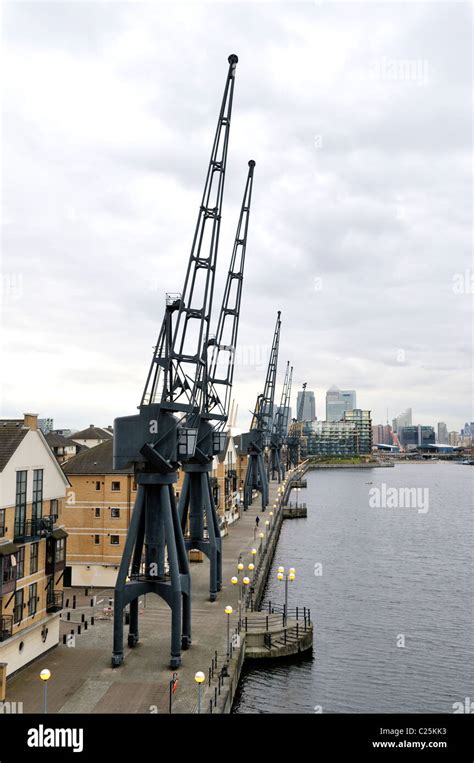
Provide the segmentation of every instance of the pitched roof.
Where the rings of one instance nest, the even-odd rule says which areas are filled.
[[[92,423],[88,428],[72,434],[70,439],[95,439],[104,440],[108,438],[112,438],[113,436],[112,432],[106,429],[99,427],[95,427]]]
[[[4,469],[7,464],[26,435],[29,431],[29,427],[25,427],[23,419],[15,420],[0,420],[0,473]]]
[[[78,454],[67,461],[63,466],[63,470],[66,475],[76,475],[105,474],[122,473],[126,474],[131,473],[131,469],[114,470],[112,462],[113,460],[113,437],[91,448],[85,449]]]
[[[74,446],[79,449],[81,446],[73,440],[51,431],[44,436],[50,448],[59,447],[70,446]]]

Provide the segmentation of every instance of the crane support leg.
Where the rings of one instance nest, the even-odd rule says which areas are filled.
[[[171,609],[171,645],[170,668],[178,668],[181,662],[181,648],[187,648],[191,642],[190,578],[188,564],[172,484],[176,477],[144,474],[136,476],[139,487],[115,588],[114,621],[114,638],[112,666],[117,667],[123,663],[124,656],[123,639],[123,612],[128,603],[130,608],[128,646],[133,647],[138,643],[138,601],[141,594],[154,593],[164,599]],[[165,549],[167,553],[169,575],[164,568]],[[143,550],[145,558],[143,566]]]
[[[210,601],[216,601],[217,593],[222,588],[222,542],[217,513],[214,502],[208,467],[194,464],[184,464],[185,475],[178,509],[181,526],[185,535],[185,549],[198,549],[208,557],[210,564],[209,597]],[[205,537],[205,529],[207,529],[207,537]]]

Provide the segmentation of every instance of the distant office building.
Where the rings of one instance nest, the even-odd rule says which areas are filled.
[[[393,445],[392,431],[392,427],[388,424],[384,425],[382,424],[372,426],[372,437],[373,445]]]
[[[453,446],[457,446],[460,444],[460,440],[461,438],[459,432],[455,431],[450,431],[448,437],[448,444]]]
[[[316,414],[315,395],[313,391],[305,390],[304,395],[303,409],[300,415],[301,400],[303,395],[303,391],[298,391],[297,396],[297,421],[314,421],[316,418]]]
[[[446,423],[442,422],[438,422],[437,427],[437,442],[440,444],[448,444],[448,432]]]
[[[356,390],[340,390],[337,386],[333,386],[326,392],[326,419],[328,422],[333,421],[341,421],[343,418],[346,411],[354,410],[356,407]]]
[[[372,448],[372,431],[370,415],[370,411],[363,411],[359,409],[345,412],[343,420],[335,422],[325,421],[315,421],[306,434],[308,455],[327,456],[341,456],[370,455]]]
[[[410,407],[393,419],[392,424],[393,432],[399,433],[402,428],[412,426],[412,410]]]
[[[412,448],[425,447],[431,444],[435,444],[435,434],[433,426],[419,426],[411,426],[403,427],[399,430],[398,435],[402,446],[409,449]]]
[[[354,424],[356,429],[357,444],[356,445],[356,453],[361,454],[370,454],[372,450],[372,429],[371,412],[368,410],[357,409],[345,411],[343,420]]]
[[[39,428],[43,433],[45,435],[49,432],[53,430],[54,424],[54,423],[52,418],[40,418],[42,419],[38,419],[38,426]]]
[[[470,423],[466,422],[464,426],[461,430],[461,436],[467,436],[474,437],[474,422],[470,422]]]

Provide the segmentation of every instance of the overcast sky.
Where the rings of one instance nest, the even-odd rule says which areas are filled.
[[[294,364],[293,407],[302,381],[316,392],[317,418],[325,418],[324,395],[331,385],[356,389],[358,406],[370,409],[377,424],[411,406],[415,424],[446,422],[451,431],[471,419],[472,188],[471,183],[471,5],[452,2],[404,3],[400,2],[187,3],[41,2],[2,2],[3,121],[2,126],[2,415],[15,417],[27,410],[54,417],[55,426],[109,425],[115,416],[132,414],[139,401],[163,313],[165,292],[181,290],[231,52],[239,54],[218,265],[217,306],[231,248],[249,158],[257,160],[234,388],[239,405],[238,426],[247,429],[255,397],[262,387],[277,309],[282,311],[278,399],[286,360]]]

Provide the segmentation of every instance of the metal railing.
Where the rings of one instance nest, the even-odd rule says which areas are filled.
[[[13,628],[13,616],[10,615],[6,616],[0,616],[0,642],[4,641],[12,636]]]
[[[50,515],[21,521],[15,520],[14,527],[14,541],[20,541],[26,538],[45,537],[53,532],[55,522],[57,521],[58,515]]]
[[[62,610],[64,605],[64,591],[53,591],[52,593],[48,593],[47,597],[46,606],[46,611],[49,613],[56,612]]]

